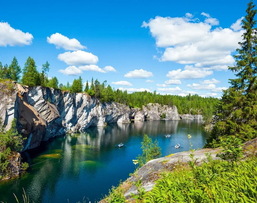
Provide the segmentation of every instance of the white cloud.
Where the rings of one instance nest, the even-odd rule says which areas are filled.
[[[211,25],[219,25],[219,21],[215,18],[207,18],[204,22]]]
[[[206,17],[206,18],[204,22],[211,25],[219,25],[219,23],[218,19],[214,18],[211,17],[210,14],[203,12],[200,14]]]
[[[155,81],[151,80],[146,80],[146,83],[153,83]]]
[[[116,72],[116,69],[114,67],[110,66],[106,66],[102,69],[106,72]]]
[[[116,82],[112,82],[112,84],[117,85],[128,86],[132,86],[132,84],[130,82],[126,81],[118,81]]]
[[[170,79],[172,80],[168,80],[164,82],[166,85],[177,85],[181,84],[181,81],[179,80]]]
[[[131,71],[125,74],[124,77],[131,78],[148,78],[153,76],[152,72],[147,71],[142,69],[138,69]]]
[[[185,66],[185,70],[180,69],[169,71],[167,75],[166,76],[172,79],[194,79],[203,78],[207,76],[211,75],[214,73],[210,70],[208,70],[192,67],[194,66]]]
[[[239,31],[242,30],[242,21],[244,18],[245,17],[241,17],[241,18],[237,20],[234,24],[232,24],[230,28],[235,31]]]
[[[22,31],[21,30],[12,28],[7,22],[0,22],[0,46],[4,46],[5,47],[9,45],[10,46],[16,46],[16,45],[20,46],[25,45],[29,45],[32,43],[33,35],[27,32],[25,33]]]
[[[96,65],[90,64],[92,65],[89,65],[79,66],[79,69],[85,71],[92,71],[105,73],[105,71],[103,69]]]
[[[78,68],[75,66],[70,66],[65,69],[62,69],[58,71],[66,75],[78,75],[82,73],[82,71]]]
[[[216,80],[218,79],[213,78],[209,80],[205,80],[204,79],[203,84],[216,84],[220,82],[221,81]]]
[[[99,66],[92,64],[88,65],[80,66],[78,68],[83,71],[94,71],[104,73],[111,72],[115,72],[116,70],[115,68],[111,66],[107,66],[103,68],[100,68]]]
[[[59,33],[54,33],[56,34],[53,34],[49,37],[47,37],[47,42],[56,46],[56,48],[62,48],[66,50],[73,50],[71,51],[85,49],[86,47],[82,45],[81,44],[78,40],[74,38],[70,39],[67,37]]]
[[[130,92],[128,93],[135,92],[145,92],[143,91],[151,92],[149,89],[145,88],[127,88],[119,87],[118,89],[120,90]]]
[[[169,85],[163,84],[156,84],[156,86],[161,87],[167,87]]]
[[[188,64],[196,66],[200,68],[209,68],[213,70],[225,70],[224,66],[228,66],[234,64],[234,59],[230,54],[238,48],[238,42],[242,40],[242,35],[243,31],[238,28],[239,20],[229,28],[213,28],[214,24],[218,26],[219,22],[216,18],[212,18],[208,13],[202,13],[206,18],[204,22],[200,22],[199,19],[192,19],[192,15],[186,13],[186,17],[177,17],[173,18],[169,17],[156,17],[147,23],[145,21],[142,26],[149,28],[152,35],[155,38],[157,47],[161,47],[165,49],[159,61],[173,61],[182,64]]]
[[[202,11],[201,15],[206,17],[209,18],[211,17],[210,14],[203,12]]]
[[[213,92],[221,92],[226,89],[228,88],[224,87],[216,87],[216,85],[212,83],[207,84],[203,82],[204,83],[198,84],[200,83],[195,83],[187,85],[189,87],[196,90],[207,90]]]
[[[183,18],[159,17],[157,16],[155,19],[151,19],[148,23],[144,22],[142,26],[145,27],[149,27],[150,31],[152,35],[156,40],[156,43],[157,47],[166,47],[191,43],[200,41],[199,40],[199,39],[204,38],[208,32],[211,28],[212,27],[208,24],[202,22],[198,23],[194,23],[190,22],[192,20],[187,18]]]
[[[175,80],[172,79],[165,81],[164,84],[158,84],[155,86],[162,87],[167,87],[171,85],[177,85],[182,84],[180,80]]]
[[[66,52],[58,55],[58,59],[65,62],[66,64],[71,65],[79,65],[92,64],[96,64],[98,61],[98,57],[94,55],[91,53],[79,50],[71,52]]]
[[[193,15],[190,13],[186,13],[185,17],[186,16],[188,18],[193,18]]]

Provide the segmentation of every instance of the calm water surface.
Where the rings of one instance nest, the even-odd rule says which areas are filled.
[[[53,140],[36,152],[28,153],[24,155],[31,166],[28,172],[20,178],[8,182],[0,183],[0,201],[15,203],[13,193],[21,198],[23,187],[30,199],[37,203],[49,203],[62,203],[66,202],[73,203],[85,200],[94,202],[104,197],[112,186],[117,186],[121,180],[127,179],[130,173],[136,169],[132,162],[141,152],[141,144],[143,135],[147,133],[153,140],[157,139],[162,150],[162,156],[191,149],[203,148],[206,140],[206,135],[202,129],[201,124],[191,121],[151,121],[142,123],[122,124],[104,127],[105,128],[91,128],[82,134],[68,135],[64,137],[60,137]],[[116,145],[122,142],[126,146],[120,149]],[[178,150],[173,147],[178,143],[182,146]],[[187,136],[189,133],[193,137],[189,140]],[[164,137],[169,134],[169,138]]]

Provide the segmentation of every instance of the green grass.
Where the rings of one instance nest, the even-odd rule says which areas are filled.
[[[184,202],[256,202],[257,196],[257,157],[253,158],[249,158],[244,161],[239,161],[233,164],[227,161],[211,161],[200,166],[187,168],[183,167],[172,172],[167,172],[161,175],[163,176],[156,183],[155,187],[143,196],[144,202]]]

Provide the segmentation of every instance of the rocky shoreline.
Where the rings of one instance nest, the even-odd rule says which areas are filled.
[[[11,127],[11,123],[15,118],[17,121],[17,126],[18,130],[23,136],[27,138],[23,151],[33,149],[39,147],[41,143],[57,136],[63,135],[68,132],[82,132],[86,129],[92,126],[104,126],[113,123],[120,123],[141,122],[149,120],[178,120],[185,119],[203,121],[202,115],[193,115],[187,114],[183,115],[179,115],[176,106],[171,106],[156,104],[149,104],[140,108],[130,108],[126,105],[114,102],[106,103],[101,103],[99,100],[84,93],[72,93],[50,88],[43,87],[39,86],[35,87],[29,87],[14,83],[12,91],[0,91],[0,114],[3,124],[7,130]],[[0,89],[4,88],[0,83]]]

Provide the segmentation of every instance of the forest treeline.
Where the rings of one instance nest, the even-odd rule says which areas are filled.
[[[53,88],[58,89],[65,91],[69,91],[73,93],[84,92],[88,94],[93,97],[98,98],[102,102],[113,102],[111,101],[122,103],[134,108],[140,108],[144,105],[151,103],[158,103],[164,105],[176,105],[180,114],[201,114],[209,118],[213,115],[216,106],[219,100],[215,98],[210,97],[206,98],[195,95],[180,96],[172,95],[161,95],[154,92],[146,92],[148,91],[130,93],[118,89],[116,90],[106,83],[107,81],[101,82],[92,78],[91,82],[87,80],[84,87],[82,78],[74,79],[72,84],[68,83],[65,85],[59,82],[56,77],[50,78],[48,77],[48,73],[51,65],[47,62],[42,65],[41,72],[38,71],[34,58],[29,57],[25,63],[23,70],[18,63],[17,59],[14,57],[10,65],[4,65],[4,67],[0,61],[0,79],[8,79],[12,80],[17,81],[25,85],[32,86],[40,86]]]
[[[17,59],[14,57],[10,65],[4,65],[4,67],[0,61],[0,79],[8,79],[12,80],[17,81],[25,85],[32,86],[41,86],[53,88],[58,89],[65,91],[69,91],[73,93],[77,93],[82,92],[86,93],[93,97],[98,98],[102,102],[116,102],[124,104],[134,108],[142,108],[142,106],[151,103],[158,103],[164,105],[176,105],[180,114],[201,114],[205,116],[205,118],[211,118],[215,110],[215,106],[216,106],[219,100],[215,98],[210,97],[206,98],[195,95],[180,96],[172,95],[162,95],[155,92],[146,92],[148,91],[130,93],[118,89],[116,90],[106,83],[108,81],[100,82],[96,79],[92,79],[91,81],[86,81],[85,85],[83,85],[83,81],[81,77],[73,80],[72,84],[68,83],[64,85],[60,83],[56,77],[50,78],[48,77],[48,73],[51,65],[47,62],[42,65],[41,72],[38,71],[36,64],[33,58],[29,57],[26,61],[23,69],[19,66]]]

